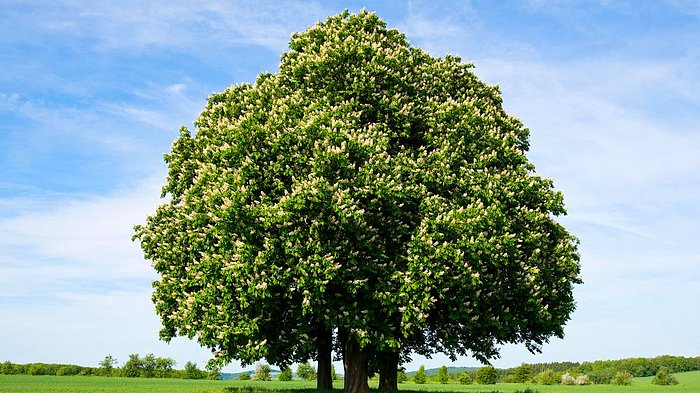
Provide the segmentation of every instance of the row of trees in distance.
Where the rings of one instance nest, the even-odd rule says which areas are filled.
[[[76,375],[89,376],[94,376],[144,378],[170,378],[193,379],[219,379],[220,375],[219,371],[214,369],[206,370],[200,370],[195,362],[187,362],[183,369],[175,369],[176,363],[173,359],[158,357],[152,354],[141,357],[137,354],[131,354],[126,362],[119,368],[117,358],[109,355],[99,362],[99,367],[90,367],[68,364],[55,364],[39,363],[17,364],[7,361],[0,363],[0,374],[10,375],[14,374],[72,376]]]

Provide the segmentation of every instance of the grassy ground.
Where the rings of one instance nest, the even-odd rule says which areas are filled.
[[[276,390],[299,390],[299,393],[314,393],[315,383],[298,381],[289,382],[225,381],[126,378],[85,377],[6,375],[0,375],[0,393],[138,393],[142,392],[157,393],[224,393],[226,388],[241,393],[272,393]],[[517,384],[475,385],[444,384],[430,384],[420,385],[409,383],[399,384],[399,390],[407,392],[463,392],[467,393],[486,392],[514,393],[529,388],[541,393],[667,393],[700,393],[700,371],[686,373],[675,374],[679,381],[679,385],[666,387],[651,385],[651,378],[634,378],[632,386],[593,385],[587,386],[552,386]],[[342,389],[342,382],[334,384],[337,389]],[[273,392],[263,392],[269,389]],[[376,382],[372,385],[376,389]]]

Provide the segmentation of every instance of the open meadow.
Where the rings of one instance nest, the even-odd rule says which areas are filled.
[[[139,392],[160,393],[223,393],[227,392],[240,393],[272,393],[290,391],[301,393],[314,393],[315,382],[235,381],[164,379],[85,377],[10,375],[0,375],[0,393],[135,393]],[[677,386],[657,386],[651,384],[651,377],[643,378],[634,378],[631,386],[599,385],[579,386],[515,384],[500,383],[495,385],[425,384],[404,383],[399,385],[400,390],[406,392],[416,391],[423,392],[493,392],[510,393],[523,392],[527,389],[541,393],[645,393],[649,392],[692,393],[700,392],[700,371],[675,374],[679,382]],[[337,382],[334,386],[338,389],[342,389],[342,382]],[[376,388],[376,383],[372,387]]]

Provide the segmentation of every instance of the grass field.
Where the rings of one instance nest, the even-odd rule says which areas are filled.
[[[224,393],[224,388],[240,388],[251,387],[249,393],[255,393],[255,388],[275,390],[300,390],[306,393],[315,387],[315,383],[297,381],[289,382],[223,381],[197,380],[124,378],[45,376],[11,375],[0,375],[0,393],[138,393],[142,392],[159,393]],[[512,393],[530,388],[540,393],[645,393],[649,392],[664,393],[700,393],[700,371],[685,373],[675,374],[679,381],[679,385],[666,387],[651,385],[651,378],[635,378],[631,386],[596,385],[584,386],[552,386],[517,384],[502,384],[490,385],[428,384],[422,385],[407,383],[398,385],[401,391],[436,392],[491,392]],[[335,385],[337,389],[342,389],[342,382]]]

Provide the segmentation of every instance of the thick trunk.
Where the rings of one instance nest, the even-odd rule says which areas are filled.
[[[344,393],[360,393],[369,391],[367,373],[368,354],[366,349],[361,348],[354,338],[350,337],[346,340],[343,363],[345,371],[344,382]]]
[[[331,367],[332,361],[332,348],[333,344],[332,339],[332,330],[324,327],[320,326],[318,330],[318,339],[317,344],[318,348],[317,359],[318,364],[317,375],[317,390],[329,390],[333,388],[332,383]]]
[[[379,383],[379,390],[386,391],[394,391],[398,390],[398,383],[397,376],[398,372],[399,352],[397,351],[393,351],[389,352],[382,352],[379,357],[380,362]]]

